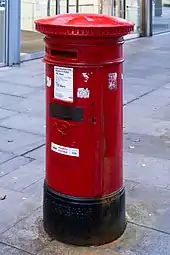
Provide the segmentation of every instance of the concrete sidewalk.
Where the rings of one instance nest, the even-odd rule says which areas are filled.
[[[44,96],[45,92],[43,63],[39,60],[26,62],[19,67],[0,69],[0,198],[0,254],[7,255],[26,255],[30,254],[43,255],[135,255],[170,255],[170,151],[170,33],[150,38],[137,39],[126,43],[125,48],[125,55],[124,90],[124,171],[126,190],[128,226],[123,236],[117,241],[101,247],[79,248],[66,245],[59,242],[50,240],[44,232],[42,226],[42,189],[44,174],[45,115]]]

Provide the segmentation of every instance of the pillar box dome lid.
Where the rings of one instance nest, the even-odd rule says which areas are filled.
[[[123,36],[133,31],[134,27],[133,23],[120,18],[98,14],[92,14],[78,13],[74,14],[68,13],[70,14],[61,14],[51,17],[40,19],[35,21],[36,30],[46,35],[51,35],[74,36],[85,36],[94,37],[98,36],[102,37],[106,37]]]

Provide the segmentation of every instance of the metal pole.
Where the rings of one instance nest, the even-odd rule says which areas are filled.
[[[50,16],[50,2],[52,1],[48,0],[47,1],[47,16]]]
[[[115,5],[114,4],[115,0],[112,0],[111,3],[111,16],[114,16],[115,11],[113,10],[115,10],[114,7]]]
[[[152,25],[151,27],[152,23],[152,0],[140,0],[140,15],[141,13],[140,18],[140,36],[143,37],[151,36],[152,34]]]
[[[3,63],[4,65],[5,61],[5,36],[6,32],[5,23],[5,7],[0,7],[0,63]]]
[[[103,12],[103,0],[100,0],[99,5],[99,14],[102,14]]]
[[[56,15],[60,14],[60,0],[56,0]]]
[[[148,4],[150,5],[149,8],[149,36],[152,36],[153,34],[153,16],[152,15],[153,11],[153,7],[152,0],[149,0],[150,3]]]
[[[76,13],[80,12],[79,11],[79,0],[76,0]]]
[[[66,0],[66,12],[69,13],[69,0]]]
[[[123,17],[125,20],[126,16],[126,0],[121,0],[123,1],[122,6],[123,4]]]
[[[16,64],[20,64],[20,52],[21,36],[20,38],[21,30],[21,0],[6,0],[6,61],[7,65],[11,66]]]

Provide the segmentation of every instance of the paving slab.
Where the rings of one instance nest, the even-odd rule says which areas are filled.
[[[138,106],[150,108],[156,107],[157,108],[164,106],[169,105],[170,95],[170,88],[164,87],[162,83],[162,81],[160,85],[158,86],[162,87],[154,91],[154,86],[151,86],[150,84],[150,89],[148,89],[148,93],[149,91],[151,92],[147,94],[143,97],[141,97],[139,101],[132,104],[135,106]],[[140,90],[141,90],[139,85],[139,89],[138,94]],[[132,87],[133,89],[133,86]]]
[[[26,77],[24,74],[20,75],[14,74],[10,75],[10,74],[5,76],[2,78],[0,78],[0,82],[3,83],[4,81],[9,83],[13,84],[13,82],[17,83],[19,85],[35,88],[43,88],[44,86],[45,80],[45,76],[41,74],[39,75],[32,75],[30,69],[30,75],[29,73]]]
[[[56,241],[51,242],[50,244],[41,251],[36,254],[38,255],[44,255],[49,254],[53,255],[57,254],[62,255],[145,255],[143,254],[150,255],[169,255],[170,243],[170,236],[165,234],[160,233],[156,231],[146,229],[129,223],[124,234],[123,234],[121,238],[116,241],[106,245],[98,247],[90,247],[86,248],[70,246]]]
[[[169,172],[170,166],[170,160],[163,159],[154,157],[147,157],[143,155],[136,154],[125,152],[124,155],[124,175],[125,179],[130,180],[144,184],[151,185],[151,187],[157,186],[158,187],[162,188],[166,188],[169,183],[170,175],[170,170]]]
[[[15,157],[15,156],[17,156],[12,153],[2,152],[0,150],[0,164],[2,164],[7,161]]]
[[[43,190],[44,182],[44,178],[42,178],[42,179],[38,181],[23,189],[22,188],[22,193],[30,194],[32,195],[36,195],[37,198],[38,196],[41,202],[43,198]]]
[[[0,107],[0,120],[5,119],[16,114],[14,111],[7,110],[5,109],[1,109]]]
[[[17,112],[24,113],[28,114],[32,116],[37,116],[45,119],[45,92],[44,90],[40,90],[36,91],[34,89],[34,93],[33,93],[26,98],[24,98],[20,101],[21,102],[15,105],[12,105],[12,108],[7,106],[6,105],[6,109],[12,110]]]
[[[4,244],[0,243],[0,255],[30,255],[30,254],[22,250],[17,249]]]
[[[147,157],[156,157],[169,160],[170,158],[170,133],[168,134],[169,133],[159,136],[153,136],[145,134],[142,134],[130,132],[128,133],[124,133],[124,150],[125,152],[129,152],[135,154],[140,154]]]
[[[42,249],[47,245],[50,243],[51,239],[47,235],[43,229],[42,222],[42,207],[34,212],[27,218],[14,225],[14,226],[4,233],[4,234],[0,235],[0,241],[5,242],[9,245],[15,246],[19,249],[23,249],[24,251],[29,252],[33,254],[37,254],[38,251]]]
[[[148,91],[155,89],[157,89],[163,86],[162,82],[160,85],[160,81],[159,79],[156,83],[155,79],[149,78],[151,79],[147,79],[147,83],[145,77],[139,76],[136,80],[136,77],[130,76],[127,74],[128,75],[124,75],[124,91],[125,93],[129,91],[128,90],[132,92],[135,90],[136,91],[138,87],[139,91],[138,90],[139,94],[142,90],[143,93],[146,93],[148,89]],[[125,69],[126,71],[126,67],[129,61],[128,59],[125,63]],[[132,73],[133,75],[133,72]]]
[[[22,97],[18,97],[10,95],[0,94],[0,106],[1,108],[5,108],[16,104],[20,103],[22,99]]]
[[[128,104],[128,103],[141,97],[146,94],[151,92],[154,89],[150,87],[152,86],[146,86],[134,84],[136,85],[134,85],[128,82],[125,82],[124,85],[124,105]]]
[[[8,152],[13,153],[16,155],[20,155],[32,150],[40,146],[45,143],[45,138],[39,135],[28,133],[17,130],[0,127],[0,151]],[[22,140],[21,138],[22,136]]]
[[[1,164],[0,165],[0,179],[3,175],[4,176],[16,170],[21,167],[22,167],[27,164],[28,164],[32,161],[34,160],[29,158],[18,156],[15,157]]]
[[[148,78],[151,79],[153,79],[153,81],[158,82],[159,80],[160,85],[163,85],[161,86],[165,85],[165,84],[170,82],[170,78],[168,72],[169,74],[169,68],[168,63],[164,64],[162,60],[162,68],[159,68],[161,69],[157,71],[159,72],[155,72],[151,74]],[[159,65],[160,67],[160,62]],[[158,61],[160,61],[159,59]]]
[[[20,85],[16,83],[15,85],[15,82],[11,83],[9,83],[4,81],[2,82],[1,83],[0,90],[0,94],[5,94],[13,96],[17,96],[26,97],[31,93],[32,93],[36,90],[33,88],[28,87],[21,85]]]
[[[163,106],[158,109],[159,108],[156,108],[152,117],[157,119],[165,121],[164,120],[170,121],[170,103],[166,104],[168,105]]]
[[[129,180],[125,179],[124,180],[124,184],[126,193],[127,192],[133,190],[134,188],[135,187],[140,184],[139,183],[139,182]]]
[[[40,198],[35,195],[37,194],[32,195],[14,191],[0,187],[0,197],[2,197],[6,196],[5,200],[0,200],[0,216],[1,214],[0,221],[0,234],[1,234],[12,227],[15,224],[21,220],[26,217],[39,207],[42,205],[42,200],[38,199]]]
[[[161,231],[170,235],[170,223],[169,219],[170,215],[170,190],[165,189],[161,189],[150,185],[146,185],[140,184],[136,185],[133,189],[128,191],[126,195],[127,210],[128,220],[137,224],[143,226],[150,228],[156,229],[158,232]]]
[[[124,122],[124,130],[126,133],[130,132],[149,135],[152,136],[160,136],[164,135],[168,132],[170,132],[170,121],[162,121],[158,119],[149,118],[141,116],[142,117],[138,118],[134,118],[134,116],[139,116],[141,115],[133,115],[133,111],[132,114],[130,118],[129,119],[125,113]]]
[[[45,149],[46,149],[45,145],[28,153],[25,155],[28,157],[40,160],[45,161]]]
[[[1,120],[0,123],[0,127],[4,127],[18,130],[28,132],[26,133],[30,133],[43,136],[45,135],[45,119],[37,116],[30,116],[26,114],[18,114],[5,120]]]
[[[30,75],[31,74],[32,76],[43,75],[44,73],[45,68],[44,67],[44,63],[40,60],[42,59],[37,59],[35,60],[23,62],[20,66],[18,65],[15,66],[11,68],[12,67],[5,67],[0,69],[0,80],[8,76],[9,79],[9,77],[11,78],[10,81],[12,80],[14,82],[16,81],[11,77],[18,76],[24,76],[26,77]],[[17,84],[19,83],[14,83]]]
[[[16,170],[0,178],[0,187],[8,188],[17,191],[21,191],[32,184],[42,179],[44,176],[45,169],[44,162],[36,160],[34,160],[28,164],[21,166]]]
[[[140,104],[141,97],[140,100],[138,98],[136,101],[132,102],[129,104],[125,105],[123,109],[124,113],[124,121],[135,123],[137,123],[139,118],[145,119],[148,118],[148,119],[152,119],[153,115],[157,110],[158,107],[156,106],[148,106],[144,104]],[[135,118],[136,116],[140,116],[140,118],[139,117]]]

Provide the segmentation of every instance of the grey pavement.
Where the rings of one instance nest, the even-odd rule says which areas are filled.
[[[0,200],[0,254],[9,255],[48,255],[137,255],[170,255],[170,123],[170,34],[163,34],[156,37],[136,39],[125,43],[124,88],[124,174],[125,182],[128,226],[122,237],[113,243],[98,247],[73,247],[50,239],[44,231],[42,225],[42,191],[45,168],[45,100],[44,67],[41,59],[23,63],[20,67],[6,68],[0,68]]]

